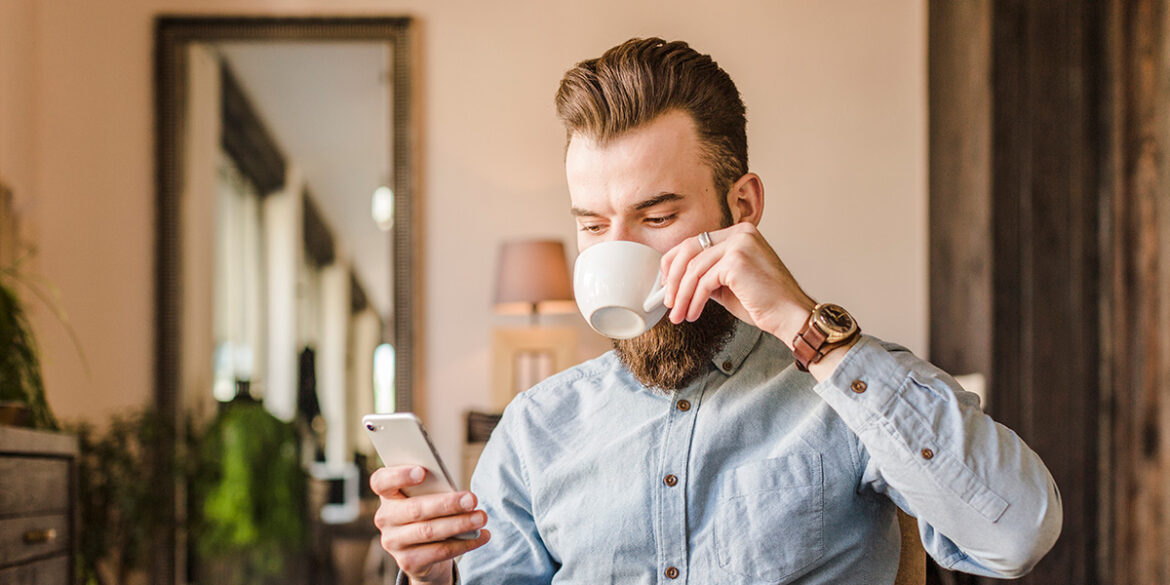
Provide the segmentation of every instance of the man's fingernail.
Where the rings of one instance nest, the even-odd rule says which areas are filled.
[[[460,501],[461,506],[466,510],[473,510],[475,503],[474,498],[469,494],[465,494]]]
[[[410,475],[411,479],[415,481],[421,481],[424,479],[425,473],[424,469],[420,467],[416,467],[411,470]]]

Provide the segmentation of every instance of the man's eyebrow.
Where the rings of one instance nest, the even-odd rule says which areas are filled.
[[[632,209],[640,211],[668,202],[677,201],[684,198],[682,195],[674,193],[662,193],[639,202],[632,206]]]
[[[638,211],[644,210],[668,202],[682,200],[685,196],[674,193],[662,193],[649,198],[634,204],[631,209]],[[587,209],[576,207],[571,207],[571,212],[574,217],[600,217],[601,214]]]

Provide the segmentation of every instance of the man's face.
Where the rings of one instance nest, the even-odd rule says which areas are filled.
[[[664,253],[686,238],[722,227],[723,218],[722,193],[716,195],[711,167],[702,160],[699,141],[693,120],[684,112],[674,111],[602,145],[587,136],[576,135],[571,139],[566,156],[566,170],[572,208],[578,227],[578,247],[580,252],[596,243],[613,240],[627,240],[642,243]]]
[[[573,213],[578,225],[578,246],[581,251],[594,244],[614,240],[636,241],[664,253],[680,242],[703,231],[713,231],[724,227],[724,194],[716,194],[711,167],[702,160],[696,127],[689,115],[675,111],[602,145],[585,136],[573,136],[565,160]],[[719,304],[711,300],[697,322],[675,325],[665,318],[641,337],[614,342],[618,357],[644,386],[669,391],[683,388],[708,368],[709,361],[730,337],[736,319]]]

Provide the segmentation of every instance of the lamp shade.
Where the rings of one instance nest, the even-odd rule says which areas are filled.
[[[500,248],[498,264],[495,301],[497,314],[525,314],[571,312],[575,310],[570,276],[563,243],[557,240],[517,240],[504,242]]]

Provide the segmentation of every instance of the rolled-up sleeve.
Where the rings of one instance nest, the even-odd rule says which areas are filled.
[[[981,411],[978,397],[962,389],[951,376],[901,347],[865,335],[849,351],[830,378],[819,383],[815,389],[857,435],[862,452],[859,489],[881,492],[918,520],[924,546],[942,566],[966,572],[1008,578],[1025,575],[1054,544],[1061,530],[1062,510],[1058,489],[1043,462],[1016,434]]]

